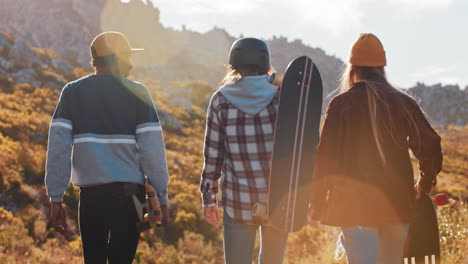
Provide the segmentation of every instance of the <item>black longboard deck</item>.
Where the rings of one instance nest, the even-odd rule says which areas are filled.
[[[323,90],[321,76],[316,66],[310,58],[303,56],[294,60],[289,64],[284,77],[280,95],[273,148],[272,163],[268,195],[267,211],[269,220],[274,227],[289,232],[295,232],[302,228],[307,222],[307,213],[314,162],[315,152],[319,139],[319,132],[322,104],[322,96]]]
[[[430,196],[425,194],[420,197],[420,199],[416,201],[416,216],[414,220],[410,225],[408,236],[405,244],[404,257],[408,259],[408,263],[413,263],[411,259],[414,258],[416,264],[440,264],[440,245],[439,232],[436,209]]]

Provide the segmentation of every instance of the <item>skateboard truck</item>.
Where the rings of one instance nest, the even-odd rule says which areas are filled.
[[[149,230],[152,225],[161,224],[162,215],[160,205],[157,197],[156,192],[152,186],[148,184],[148,180],[149,179],[145,178],[145,185],[144,183],[145,191],[145,202],[141,203],[134,193],[132,197],[139,220],[136,225],[139,232],[143,232]]]
[[[257,219],[261,221],[266,221],[268,220],[267,207],[266,208],[265,204],[259,203],[255,203],[252,208],[252,214],[253,218]]]

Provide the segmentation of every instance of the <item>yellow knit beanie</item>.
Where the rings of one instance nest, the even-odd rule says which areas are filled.
[[[361,33],[359,37],[351,48],[349,58],[349,63],[354,66],[377,67],[381,67],[386,66],[386,60],[385,51],[382,44],[378,38],[374,34],[370,33]]]

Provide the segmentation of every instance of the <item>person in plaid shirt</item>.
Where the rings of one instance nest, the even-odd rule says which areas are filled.
[[[208,108],[204,152],[205,161],[201,178],[201,188],[205,219],[210,224],[215,227],[219,226],[220,218],[217,202],[218,184],[223,177],[221,204],[224,208],[223,224],[224,236],[225,263],[243,264],[252,262],[256,233],[260,226],[261,242],[259,257],[259,263],[282,263],[288,234],[277,230],[258,219],[252,217],[252,208],[255,203],[266,203],[274,132],[279,96],[279,88],[273,82],[272,72],[268,47],[263,41],[252,38],[244,38],[236,41],[231,48],[228,70],[220,89],[213,94]]]

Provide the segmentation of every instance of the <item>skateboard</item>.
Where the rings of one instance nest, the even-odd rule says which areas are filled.
[[[162,217],[161,210],[158,198],[155,189],[149,184],[148,180],[145,176],[145,182],[144,186],[146,195],[145,199],[146,199],[144,203],[141,203],[137,197],[133,193],[132,197],[139,220],[136,225],[139,232],[143,232],[148,230],[151,228],[151,224],[160,224]]]
[[[416,201],[416,216],[414,220],[410,225],[408,236],[405,243],[404,258],[404,264],[440,264],[440,252],[439,231],[437,219],[436,208],[430,196],[426,194],[423,194],[420,199]],[[448,203],[448,198],[446,194],[438,194],[435,198],[438,202],[435,204],[440,205],[444,205]]]
[[[318,69],[310,58],[303,56],[292,61],[287,68],[280,91],[280,95],[273,148],[271,169],[269,183],[267,206],[258,204],[253,206],[252,215],[266,215],[269,222],[275,228],[289,232],[295,232],[302,228],[307,222],[307,213],[314,162],[315,152],[319,139],[319,132],[322,104],[322,96],[323,90],[321,77]]]

